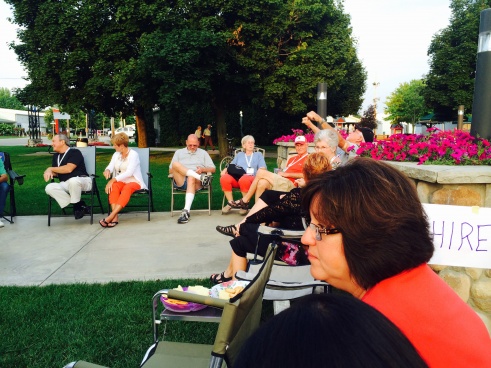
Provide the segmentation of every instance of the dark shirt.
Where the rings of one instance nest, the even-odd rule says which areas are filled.
[[[57,153],[53,154],[52,165],[53,167],[57,167],[65,165],[69,163],[76,165],[76,167],[71,173],[65,174],[58,174],[59,181],[65,181],[73,177],[82,176],[88,176],[85,165],[83,156],[81,152],[77,149],[70,149],[63,154]]]
[[[279,222],[281,228],[292,230],[304,230],[302,219],[301,206],[301,188],[294,188],[275,203],[271,204],[246,218],[246,223],[254,223],[258,224],[262,223]]]

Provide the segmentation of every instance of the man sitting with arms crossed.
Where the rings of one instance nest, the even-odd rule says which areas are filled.
[[[270,172],[263,168],[258,170],[249,190],[243,198],[237,201],[229,201],[228,204],[231,208],[238,209],[243,209],[247,210],[249,207],[249,202],[255,193],[256,202],[265,190],[272,189],[278,191],[288,192],[295,187],[295,180],[303,178],[303,165],[308,155],[308,145],[305,136],[297,136],[295,139],[295,147],[297,154],[288,160],[285,169],[281,171],[277,174]]]
[[[190,134],[186,141],[186,148],[179,149],[175,152],[169,167],[169,173],[173,175],[173,182],[174,188],[182,191],[186,191],[185,198],[185,206],[177,222],[181,224],[189,222],[190,212],[191,207],[196,191],[208,186],[212,180],[212,176],[206,174],[207,172],[214,173],[216,168],[209,154],[204,150],[199,148],[199,142],[198,137],[194,134]]]
[[[58,176],[59,183],[52,182],[46,186],[45,190],[48,195],[55,199],[62,209],[72,203],[74,207],[74,215],[75,219],[81,219],[86,214],[90,212],[90,207],[86,206],[84,201],[81,201],[81,195],[82,191],[90,191],[92,187],[92,181],[86,170],[84,159],[82,153],[77,149],[70,149],[68,136],[59,133],[52,138],[52,146],[55,153],[52,160],[52,167],[48,167],[44,173],[44,180],[47,182]]]

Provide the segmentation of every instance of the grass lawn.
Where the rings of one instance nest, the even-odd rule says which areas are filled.
[[[164,288],[172,288],[178,285],[197,285],[212,286],[208,280],[160,280],[155,281],[96,284],[53,285],[39,287],[0,287],[0,363],[0,367],[25,367],[34,368],[61,367],[71,361],[81,359],[112,367],[137,367],[153,339],[152,328],[151,299],[155,292]],[[47,197],[44,191],[45,183],[42,175],[46,167],[50,166],[52,157],[47,151],[47,147],[32,148],[20,146],[8,147],[0,145],[0,151],[10,152],[13,168],[17,173],[26,175],[23,186],[16,185],[16,199],[18,216],[47,214]],[[166,177],[173,152],[151,151],[151,171],[154,177],[152,181],[156,211],[170,211],[170,180]],[[186,341],[213,344],[217,323],[168,322],[166,339],[174,341]],[[110,160],[113,149],[97,149],[97,171],[101,173]],[[214,177],[213,196],[213,209],[220,209],[223,194],[219,184],[219,172]],[[103,191],[106,181],[102,176],[96,180],[105,206],[108,198]],[[206,196],[196,196],[193,208],[206,208]],[[263,318],[267,318],[272,315],[272,303],[264,302]],[[271,171],[276,165],[276,159],[267,157],[266,161]],[[212,159],[218,167],[220,157],[216,156]],[[177,209],[184,204],[177,201]]]
[[[48,201],[44,190],[46,183],[43,179],[43,173],[47,166],[51,166],[52,155],[48,153],[47,147],[1,146],[0,140],[0,151],[10,152],[13,169],[20,175],[25,174],[24,185],[15,187],[17,210],[17,216],[36,215],[47,215]],[[150,164],[150,170],[153,176],[152,183],[155,211],[170,211],[171,182],[168,178],[169,164],[174,152],[151,151]],[[96,180],[105,207],[107,207],[107,196],[104,191],[106,181],[101,174],[109,162],[114,152],[114,149],[98,149],[97,151],[97,171],[100,175]],[[223,194],[219,182],[219,173],[217,168],[213,181],[212,208],[217,210],[221,208]],[[207,195],[196,195],[193,205],[193,209],[207,208]],[[184,204],[184,196],[177,196],[175,208],[180,209]],[[271,171],[276,165],[276,158],[267,158],[266,162]],[[219,155],[211,155],[218,168],[220,161]],[[62,213],[56,205],[53,208],[55,214]],[[275,148],[268,148],[269,151]]]
[[[163,288],[172,288],[178,285],[199,285],[211,286],[207,280],[167,280],[159,281],[111,283],[102,285],[77,284],[73,285],[54,285],[42,287],[0,287],[0,367],[22,367],[37,368],[60,367],[72,361],[81,359],[111,367],[137,367],[147,349],[153,342],[151,299],[155,292]],[[173,341],[189,341],[199,343],[213,343],[217,325],[213,323],[185,323],[172,321],[167,324],[167,339]]]

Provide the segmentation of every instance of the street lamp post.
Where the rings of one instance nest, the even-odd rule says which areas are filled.
[[[243,124],[242,126],[243,118],[243,112],[241,111],[239,112],[240,116],[240,127],[241,137],[243,137]]]
[[[475,82],[472,115],[471,134],[475,137],[479,136],[486,139],[491,139],[491,9],[486,9],[480,12],[480,22]]]

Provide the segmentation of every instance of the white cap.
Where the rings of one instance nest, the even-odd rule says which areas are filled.
[[[300,143],[300,144],[304,144],[307,143],[306,140],[305,136],[297,136],[295,139],[295,144]]]

